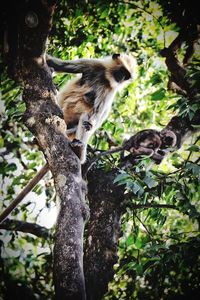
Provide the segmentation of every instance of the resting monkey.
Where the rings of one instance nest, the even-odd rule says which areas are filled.
[[[82,163],[85,161],[86,155],[86,149],[88,141],[97,128],[99,128],[106,119],[108,117],[116,92],[122,88],[133,79],[136,73],[136,65],[134,57],[124,54],[113,54],[113,56],[102,59],[80,59],[72,61],[67,60],[65,61],[46,55],[46,63],[57,72],[78,73],[82,74],[81,77],[70,80],[58,94],[58,102],[63,110],[65,121],[67,125],[67,136],[71,141],[71,146],[73,147],[74,151],[79,157]],[[10,213],[22,200],[40,180],[45,175],[48,170],[48,166],[47,163],[22,191],[12,203],[6,209],[0,216],[0,222],[4,220]]]
[[[160,132],[156,130],[152,129],[146,129],[139,132],[134,135],[128,140],[124,142],[123,146],[123,150],[126,150],[130,152],[130,154],[126,156],[121,156],[121,167],[125,166],[126,167],[131,166],[136,163],[137,159],[144,155],[150,157],[156,164],[160,164],[163,159],[170,149],[175,147],[177,143],[177,139],[176,135],[173,131],[165,129]]]

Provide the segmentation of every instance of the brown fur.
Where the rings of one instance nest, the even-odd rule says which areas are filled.
[[[93,108],[93,105],[91,104],[86,103],[84,95],[88,92],[89,88],[88,86],[82,86],[78,85],[77,79],[73,79],[75,80],[71,81],[65,85],[64,89],[59,93],[58,98],[58,102],[61,107],[62,107],[64,114],[64,119],[66,123],[66,124],[75,123],[79,124],[78,123],[79,120],[81,115],[86,112],[91,112]]]

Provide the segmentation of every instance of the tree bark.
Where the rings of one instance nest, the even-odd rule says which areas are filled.
[[[11,2],[6,9],[6,16],[7,28],[5,36],[7,36],[6,47],[7,50],[6,55],[10,75],[19,81],[23,87],[23,99],[26,103],[26,111],[24,117],[25,123],[30,130],[35,136],[39,144],[45,155],[54,178],[55,186],[60,203],[60,210],[58,216],[55,236],[54,259],[54,279],[56,299],[63,300],[74,299],[81,300],[85,299],[85,285],[83,273],[83,239],[84,223],[87,209],[84,200],[84,194],[80,162],[78,158],[73,152],[65,135],[66,125],[63,119],[63,113],[56,103],[56,90],[52,80],[51,72],[46,63],[45,56],[46,41],[50,30],[55,1],[44,1],[40,0],[28,1]]]
[[[113,277],[114,273],[113,266],[117,261],[117,248],[120,235],[120,219],[121,215],[124,211],[120,205],[120,204],[124,199],[124,188],[117,186],[113,182],[118,172],[116,169],[106,173],[104,170],[97,169],[89,172],[88,175],[88,196],[90,207],[90,219],[87,230],[87,240],[84,261],[87,296],[87,300],[100,300],[107,290],[108,283]]]

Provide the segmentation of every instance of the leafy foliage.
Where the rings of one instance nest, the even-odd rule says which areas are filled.
[[[199,271],[200,265],[199,256],[200,240],[199,231],[200,213],[199,200],[200,188],[199,184],[200,164],[199,150],[200,144],[199,139],[194,136],[180,150],[170,155],[158,166],[153,165],[148,158],[144,158],[130,170],[122,170],[114,183],[126,185],[127,211],[122,220],[123,233],[119,246],[119,260],[115,267],[115,276],[104,299],[177,299],[177,297],[195,297],[199,288]],[[180,24],[174,14],[167,16],[168,7],[164,6],[164,12],[159,1],[62,1],[58,2],[48,46],[48,52],[63,59],[74,59],[78,57],[103,57],[111,53],[128,52],[134,53],[138,62],[138,71],[137,80],[119,94],[108,119],[92,138],[91,147],[102,150],[108,148],[110,135],[119,144],[134,133],[145,128],[161,129],[175,113],[184,116],[188,114],[191,119],[199,107],[198,99],[200,70],[199,65],[200,54],[198,45],[189,66],[187,74],[192,86],[198,93],[192,104],[185,97],[174,93],[168,90],[168,72],[160,51],[174,40],[180,29]],[[1,76],[1,106],[0,165],[2,210],[9,204],[43,164],[43,157],[32,136],[23,125],[22,118],[25,109],[20,90],[3,72]],[[3,299],[11,299],[9,293],[12,288],[16,290],[16,299],[36,299],[52,299],[51,259],[52,243],[27,235],[1,231],[1,248],[2,256],[0,264],[2,273],[0,289]],[[42,210],[52,211],[54,195],[52,184],[48,175],[12,214],[12,217],[45,224],[46,217],[41,218]],[[118,156],[114,155],[99,162],[103,168],[110,169],[117,164]],[[67,74],[54,77],[58,88],[73,76]],[[184,55],[186,47],[180,50],[180,56]],[[37,194],[39,199],[43,199],[42,204],[38,206]]]

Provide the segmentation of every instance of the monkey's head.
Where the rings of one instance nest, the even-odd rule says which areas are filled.
[[[137,66],[136,61],[131,55],[123,54],[113,54],[109,61],[107,61],[106,70],[107,68],[107,78],[112,82],[114,86],[121,86],[123,87],[125,83],[126,84],[132,81],[136,76],[137,70]]]
[[[176,146],[178,141],[177,142],[177,137],[175,133],[171,130],[167,129],[163,129],[165,130],[162,130],[160,134],[161,136],[162,143],[161,148],[164,149],[168,148],[172,148]]]

